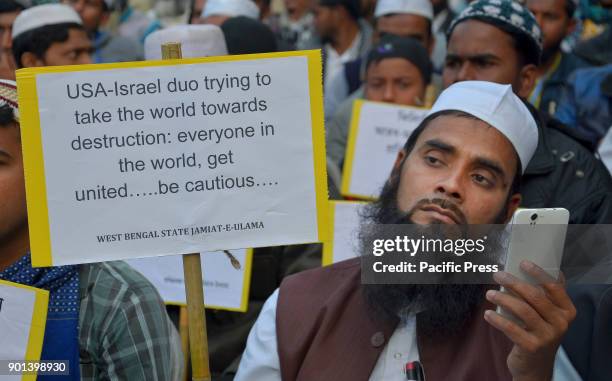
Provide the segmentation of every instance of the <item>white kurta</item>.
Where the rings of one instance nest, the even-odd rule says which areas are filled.
[[[235,381],[281,381],[280,364],[277,348],[276,325],[276,310],[278,298],[278,288],[266,301],[258,318],[249,335],[246,348],[243,354]],[[397,327],[382,352],[369,379],[371,381],[405,381],[404,367],[407,362],[418,361],[418,351],[416,339],[416,317],[412,314],[408,319]],[[553,381],[581,381],[581,379],[571,364],[564,351],[560,348],[556,358]]]

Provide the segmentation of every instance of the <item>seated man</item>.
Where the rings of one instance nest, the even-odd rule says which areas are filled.
[[[577,4],[572,0],[528,0],[525,4],[534,15],[543,33],[543,46],[541,62],[536,71],[537,79],[533,90],[529,96],[530,103],[540,110],[549,114],[554,115],[560,100],[562,92],[566,86],[565,82],[572,72],[580,68],[589,67],[588,63],[572,53],[566,53],[561,48],[562,42],[574,32],[576,22],[574,16]]]
[[[433,68],[430,61],[428,52],[419,41],[411,38],[405,38],[392,35],[386,35],[372,49],[367,58],[364,85],[348,99],[351,101],[344,102],[326,125],[326,142],[328,158],[335,164],[341,168],[343,163],[347,144],[354,99],[363,98],[367,100],[411,106],[423,106],[427,86],[430,82]]]
[[[49,305],[41,360],[70,360],[70,376],[61,378],[68,380],[179,380],[182,366],[180,339],[155,288],[141,275],[123,262],[113,262],[44,268],[32,268],[29,250],[28,220],[26,209],[19,115],[15,82],[1,81],[0,86],[0,196],[2,200],[0,207],[0,279],[44,289],[50,292]]]
[[[249,337],[236,380],[406,380],[403,372],[407,363],[419,361],[428,381],[457,380],[551,380],[556,352],[569,324],[575,318],[575,309],[562,283],[550,277],[539,286],[526,283],[503,271],[494,275],[495,281],[513,292],[513,296],[482,285],[407,284],[397,285],[361,285],[360,257],[327,267],[300,273],[285,279],[279,290],[268,299]],[[443,92],[426,118],[411,136],[398,156],[393,171],[378,200],[366,211],[365,224],[487,224],[508,222],[521,201],[520,178],[537,147],[538,131],[534,118],[520,99],[513,94],[511,86],[478,81],[469,81],[453,85]],[[539,268],[526,260],[521,267],[526,273],[540,280],[548,276]],[[522,325],[495,312],[495,306],[500,306],[522,319]]]
[[[41,66],[71,65],[92,63],[91,55],[93,51],[93,47],[79,16],[72,8],[59,4],[49,4],[30,8],[22,12],[16,19],[13,26],[13,44],[12,49],[16,64],[18,68]]]
[[[503,0],[479,0],[471,3],[453,22],[448,31],[447,57],[443,73],[444,88],[459,81],[472,80],[489,81],[504,84],[511,84],[515,93],[522,99],[527,99],[533,88],[542,50],[542,33],[533,15],[517,1]],[[570,224],[609,224],[612,220],[612,179],[603,164],[577,139],[581,138],[565,125],[528,105],[538,122],[540,134],[537,151],[531,161],[527,164],[523,179],[522,206],[532,208],[564,207],[570,211]],[[577,258],[564,258],[573,260]]]

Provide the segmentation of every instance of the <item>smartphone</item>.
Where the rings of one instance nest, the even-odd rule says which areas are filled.
[[[562,208],[543,208],[541,209],[520,209],[515,212],[509,226],[510,234],[505,266],[504,270],[519,279],[534,284],[538,283],[520,269],[520,262],[527,259],[539,266],[556,280],[559,276],[569,216],[569,210]],[[497,312],[515,321],[519,320],[498,306]],[[502,287],[501,292],[508,292]]]

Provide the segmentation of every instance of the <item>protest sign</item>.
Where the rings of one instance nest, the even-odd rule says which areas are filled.
[[[358,256],[358,250],[359,246],[358,235],[360,224],[360,212],[367,203],[355,201],[330,201],[329,205],[330,209],[330,239],[323,244],[323,265],[327,265],[335,263]]]
[[[320,57],[316,50],[258,55],[28,69],[17,71],[29,219],[33,266],[60,265],[240,248],[315,242],[326,239],[327,204]]]
[[[0,360],[9,360],[10,363],[3,361],[0,371],[0,380],[35,380],[36,376],[31,374],[22,376],[23,369],[11,369],[11,365],[23,365],[23,360],[36,361],[40,359],[46,322],[49,295],[48,291],[35,288],[11,282],[0,280],[0,342]],[[9,374],[16,373],[14,376]]]
[[[248,249],[232,250],[231,252],[240,263],[240,269],[234,268],[223,251],[202,253],[201,262],[203,277],[205,304],[207,308],[243,312],[247,310],[252,264],[252,250]],[[156,287],[165,303],[169,304],[186,305],[185,282],[181,257],[175,256],[167,256],[164,257],[134,259],[126,262],[141,273]]]
[[[377,198],[391,171],[397,155],[411,134],[418,126],[427,113],[427,109],[403,106],[392,104],[355,100],[343,170],[343,179],[341,189],[342,195],[360,199],[372,200]]]

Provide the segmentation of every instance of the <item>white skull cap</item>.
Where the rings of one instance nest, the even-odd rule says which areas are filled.
[[[512,86],[482,81],[463,81],[452,85],[442,92],[429,112],[428,116],[441,111],[450,110],[461,111],[474,116],[495,128],[505,136],[512,144],[520,159],[523,173],[534,154],[538,143],[538,130],[536,122],[530,111],[520,98],[513,93]]]
[[[44,4],[23,10],[17,17],[14,22],[12,30],[12,36],[13,40],[24,33],[44,26],[67,23],[73,23],[82,25],[82,20],[76,11],[70,6],[62,4]]]

